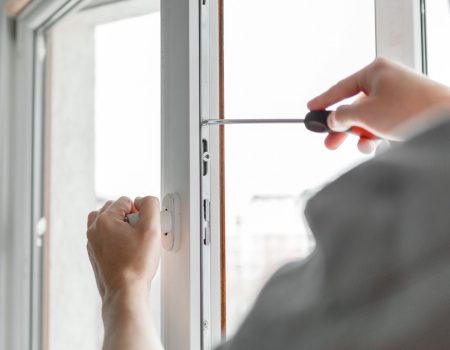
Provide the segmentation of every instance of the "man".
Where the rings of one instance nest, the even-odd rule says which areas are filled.
[[[396,141],[408,140],[352,170],[325,188],[309,201],[305,213],[317,242],[316,249],[307,261],[289,264],[277,272],[263,289],[253,308],[234,337],[220,349],[232,350],[264,349],[450,349],[450,172],[450,89],[384,59],[377,59],[367,67],[340,82],[307,104],[310,110],[325,109],[349,97],[362,94],[354,104],[340,107],[329,118],[329,125],[333,131],[325,140],[326,147],[336,149],[346,138],[345,130],[352,126],[359,126],[385,139]],[[109,202],[98,212],[92,212],[88,219],[88,250],[103,302],[103,316],[105,327],[104,350],[122,349],[133,350],[163,349],[153,327],[148,302],[148,292],[160,258],[159,200],[152,197],[130,199],[123,197],[115,202]],[[124,222],[125,215],[140,211],[140,220],[133,226]],[[374,148],[373,141],[361,138],[357,146],[366,153]],[[428,130],[406,137],[412,129],[405,126],[428,124]]]

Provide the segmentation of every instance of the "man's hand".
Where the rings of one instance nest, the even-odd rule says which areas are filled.
[[[101,298],[103,302],[103,317],[105,328],[105,339],[103,349],[108,350],[117,349],[138,350],[161,349],[161,344],[152,325],[151,314],[148,300],[150,285],[158,267],[161,251],[160,207],[158,199],[153,197],[137,198],[133,203],[128,197],[121,197],[118,201],[108,201],[100,211],[91,212],[88,217],[87,246],[89,257],[92,264]],[[140,212],[139,219],[133,226],[125,221],[126,215],[134,212]]]
[[[344,131],[353,126],[361,127],[380,137],[392,140],[400,140],[398,129],[406,122],[413,119],[428,116],[425,112],[431,108],[450,104],[450,88],[433,81],[406,68],[393,63],[385,59],[378,58],[371,64],[354,74],[342,80],[325,92],[307,103],[310,110],[319,110],[327,108],[350,97],[360,94],[359,98],[352,104],[338,107],[329,117],[329,126],[336,133],[332,133],[325,139],[325,145],[330,149],[335,149],[343,143],[347,135]],[[374,147],[374,142],[362,137],[357,145],[363,153],[370,153]]]
[[[105,303],[110,295],[122,290],[131,288],[148,291],[152,280],[156,272],[159,263],[161,247],[160,218],[160,208],[158,199],[151,197],[139,198],[133,203],[128,197],[122,197],[114,202],[108,201],[99,212],[95,211],[90,213],[88,217],[88,228],[87,232],[88,242],[87,249],[95,273],[100,295]],[[124,221],[127,214],[140,211],[139,221],[133,226]]]

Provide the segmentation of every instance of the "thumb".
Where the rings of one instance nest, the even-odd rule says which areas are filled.
[[[329,114],[328,121],[328,125],[330,129],[336,132],[344,132],[348,130],[353,126],[359,126],[363,127],[361,119],[367,114],[367,101],[361,102],[350,105],[344,105],[339,107],[333,112]]]

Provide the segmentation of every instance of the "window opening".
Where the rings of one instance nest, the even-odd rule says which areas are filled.
[[[219,86],[220,96],[219,107],[221,119],[251,118],[257,119],[278,118],[278,123],[269,125],[220,125],[220,167],[221,213],[220,232],[221,252],[221,328],[224,335],[232,335],[252,305],[257,293],[271,273],[286,262],[306,257],[315,245],[302,216],[304,204],[311,194],[347,169],[368,158],[359,154],[350,140],[339,151],[331,152],[324,149],[320,135],[310,133],[300,126],[280,124],[287,118],[302,118],[306,113],[306,99],[324,90],[344,76],[362,67],[375,58],[375,10],[373,0],[354,0],[348,7],[331,0],[305,3],[284,0],[274,8],[269,2],[224,0],[219,2]],[[354,27],[361,28],[355,33]]]
[[[427,53],[426,57],[428,65],[428,69],[427,72],[429,77],[450,87],[450,65],[447,63],[450,62],[450,47],[448,44],[448,39],[450,36],[450,6],[448,0],[434,0],[432,1],[426,1],[426,10],[425,14],[426,22],[426,44]]]

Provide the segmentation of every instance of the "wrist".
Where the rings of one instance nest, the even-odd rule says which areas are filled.
[[[132,310],[136,308],[140,309],[145,308],[149,306],[149,287],[139,283],[126,285],[118,288],[107,288],[104,296],[102,299],[102,309],[103,315],[113,312]]]

